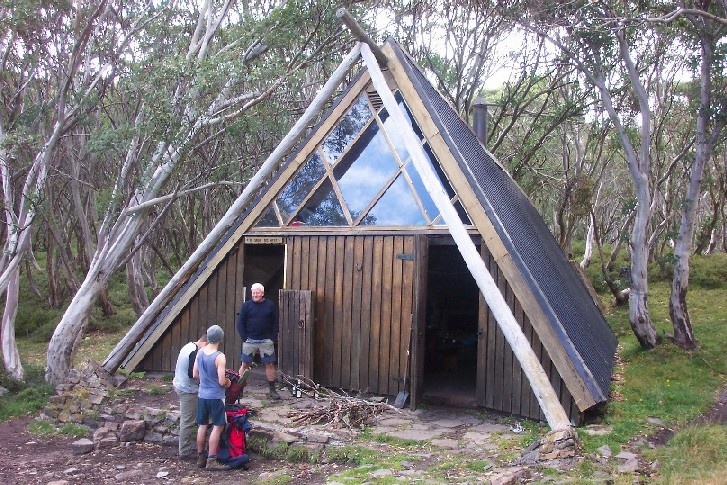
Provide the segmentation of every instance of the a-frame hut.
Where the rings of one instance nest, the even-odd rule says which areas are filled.
[[[246,288],[258,280],[266,286],[266,296],[280,304],[279,368],[288,375],[304,375],[324,386],[391,396],[408,389],[412,408],[427,400],[484,408],[549,422],[553,428],[581,422],[584,414],[608,399],[616,340],[577,271],[570,264],[530,201],[397,43],[390,38],[381,49],[359,43],[335,74],[337,81],[361,54],[364,60],[360,70],[306,138],[298,142],[279,164],[269,159],[230,212],[150,308],[108,358],[107,367],[172,372],[179,348],[214,322],[227,331],[223,349],[233,367],[239,366],[240,341],[233,322]],[[291,133],[281,145],[291,142],[297,133]]]

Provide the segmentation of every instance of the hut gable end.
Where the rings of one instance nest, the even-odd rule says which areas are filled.
[[[225,328],[227,352],[236,367],[240,343],[234,328],[235,313],[252,282],[264,280],[274,302],[284,289],[287,301],[295,302],[295,291],[305,291],[310,301],[309,355],[296,351],[295,357],[322,385],[389,394],[411,390],[413,406],[420,402],[428,349],[425,335],[433,314],[451,324],[442,308],[432,310],[428,293],[443,286],[436,278],[461,268],[473,293],[475,358],[477,369],[475,405],[562,425],[545,403],[555,401],[573,423],[582,419],[583,413],[608,399],[617,342],[598,307],[529,199],[397,42],[388,38],[383,50],[389,61],[383,72],[366,61],[367,47],[356,46],[314,100],[309,109],[261,167],[233,206],[238,208],[231,219],[227,214],[201,246],[210,247],[193,265],[187,264],[173,280],[177,286],[154,301],[155,313],[142,316],[132,330],[138,336],[121,360],[127,369],[172,371],[178,349],[214,320]],[[361,68],[310,131],[306,129],[322,107],[329,104],[334,88],[345,76],[338,70],[351,69],[360,52],[365,59]],[[119,344],[107,361],[116,361],[124,346]],[[502,306],[483,289],[502,296]],[[459,311],[459,318],[468,319],[467,311]],[[480,283],[483,277],[496,287]]]

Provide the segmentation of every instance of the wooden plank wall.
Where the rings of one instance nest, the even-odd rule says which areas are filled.
[[[179,351],[187,342],[195,341],[213,324],[221,325],[225,333],[225,338],[220,348],[227,356],[227,367],[235,370],[239,369],[241,342],[234,325],[236,313],[244,294],[242,283],[243,265],[243,252],[240,245],[226,256],[209,279],[191,299],[187,306],[171,324],[169,328],[157,342],[138,366],[137,370],[160,372],[174,372]]]
[[[397,256],[404,253],[414,254],[415,248],[415,236],[352,235],[348,236],[288,236],[287,284],[290,289],[313,290],[315,294],[315,312],[316,318],[314,340],[316,352],[314,359],[314,374],[316,382],[328,387],[365,391],[392,396],[402,389],[403,383],[399,378],[404,376],[414,302],[414,261],[403,260]]]
[[[480,307],[483,311],[480,320],[483,331],[481,338],[485,339],[478,357],[478,362],[485,366],[485,380],[484,385],[478,394],[478,402],[487,408],[543,421],[545,417],[531,388],[528,380],[485,302],[480,295]],[[571,420],[578,423],[581,418],[579,410],[539,339],[522,307],[487,248],[483,244],[481,254],[490,272],[513,312],[515,317],[541,363]]]

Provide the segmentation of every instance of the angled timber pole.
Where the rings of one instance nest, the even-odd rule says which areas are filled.
[[[268,157],[250,180],[243,191],[204,240],[168,283],[108,356],[103,365],[106,370],[112,373],[116,371],[153,324],[161,311],[172,299],[176,293],[245,210],[262,184],[275,170],[283,157],[294,145],[298,138],[322,110],[346,75],[359,59],[361,43],[357,43],[340,64],[317,94],[309,106],[276,148]],[[214,268],[207,268],[210,273]]]
[[[440,212],[446,225],[489,307],[527,377],[549,425],[552,431],[571,429],[571,423],[547,375],[516,320],[511,310],[493,279],[458,215],[428,159],[411,126],[403,116],[374,55],[367,45],[363,43],[361,53],[373,83],[394,123],[400,129],[404,139],[406,148],[411,155],[414,166],[421,178],[426,189]]]
[[[380,67],[385,68],[388,63],[388,59],[378,45],[360,26],[351,14],[343,7],[336,10],[336,15],[346,27],[350,30],[352,34],[358,41],[367,45],[375,57]]]

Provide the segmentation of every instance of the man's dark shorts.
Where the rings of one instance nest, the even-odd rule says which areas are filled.
[[[276,358],[273,340],[267,339],[260,342],[252,342],[248,341],[244,342],[242,346],[241,361],[244,363],[249,364],[253,362],[255,353],[259,351],[262,364],[275,363],[277,359]]]
[[[218,426],[226,424],[226,417],[224,400],[220,399],[210,399],[198,398],[198,405],[196,421],[198,425],[207,425],[211,422],[214,425]]]

